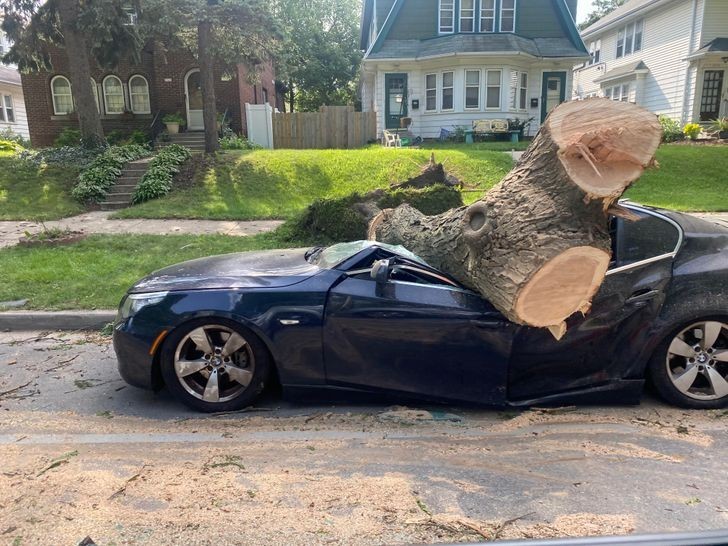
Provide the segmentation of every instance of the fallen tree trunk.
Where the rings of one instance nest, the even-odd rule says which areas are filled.
[[[602,99],[563,103],[553,110],[514,170],[475,204],[429,217],[406,205],[383,211],[370,223],[369,236],[384,242],[403,245],[484,296],[513,322],[540,327],[549,327],[557,338],[565,332],[565,319],[577,311],[586,312],[605,275],[611,256],[608,216],[610,212],[621,213],[615,202],[652,162],[661,137],[661,129],[656,116],[632,104]]]

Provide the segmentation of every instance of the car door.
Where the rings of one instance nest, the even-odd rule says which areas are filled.
[[[469,401],[488,404],[499,404],[505,402],[505,384],[512,337],[515,327],[490,305],[477,295],[453,284],[414,263],[404,264],[409,270],[396,267],[387,283],[377,283],[367,272],[347,277],[330,290],[327,300],[323,333],[325,362],[327,382],[332,385],[414,394],[430,398]]]
[[[682,232],[677,224],[656,212],[640,208],[631,208],[640,220],[631,221],[620,218],[613,218],[613,262],[599,291],[593,300],[591,309],[586,315],[576,314],[567,320],[568,331],[558,342],[547,330],[523,327],[517,334],[509,374],[508,400],[515,401],[533,399],[557,393],[600,385],[641,374],[645,363],[634,359],[650,335],[650,325],[660,311],[672,273],[672,259],[682,239]]]

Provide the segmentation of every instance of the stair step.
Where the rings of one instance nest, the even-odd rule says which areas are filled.
[[[133,192],[110,192],[106,195],[113,196],[114,200],[126,199],[131,200],[131,198],[133,194]]]
[[[130,203],[121,201],[118,202],[114,201],[107,201],[100,204],[102,210],[116,210],[126,208],[131,205]]]
[[[122,173],[122,175],[117,178],[117,181],[127,181],[127,183],[137,182],[138,181],[142,179],[144,173],[140,173],[132,175]]]
[[[111,190],[120,189],[130,189],[132,190],[137,187],[137,184],[126,184],[118,183],[116,184],[110,188]]]

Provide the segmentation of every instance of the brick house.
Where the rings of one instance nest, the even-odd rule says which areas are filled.
[[[139,63],[124,62],[111,69],[99,67],[92,62],[92,84],[103,127],[106,134],[116,130],[127,133],[137,129],[155,134],[163,127],[161,120],[166,113],[180,113],[187,121],[186,131],[204,131],[199,67],[192,54],[182,51],[167,51],[160,42],[153,41],[142,51]],[[31,142],[35,146],[50,146],[65,127],[78,127],[66,55],[60,47],[50,52],[52,70],[21,74]],[[271,63],[267,63],[254,84],[248,80],[249,73],[245,66],[239,64],[233,71],[220,69],[215,71],[217,109],[219,113],[225,113],[231,127],[237,133],[246,134],[245,103],[262,104],[266,102],[282,109],[282,97],[276,92],[275,73]]]

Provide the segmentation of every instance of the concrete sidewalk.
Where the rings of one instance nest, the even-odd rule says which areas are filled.
[[[247,236],[274,230],[284,222],[278,220],[260,221],[224,221],[169,219],[109,219],[112,211],[95,211],[55,221],[44,222],[47,228],[55,227],[82,231],[88,234],[221,234],[235,236]],[[14,246],[25,232],[35,233],[41,231],[42,227],[39,223],[30,221],[0,221],[0,248]]]

